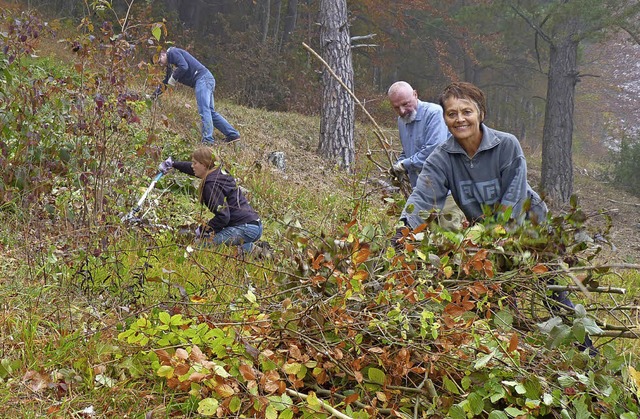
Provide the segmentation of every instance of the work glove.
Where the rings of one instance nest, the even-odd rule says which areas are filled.
[[[397,228],[394,236],[391,238],[390,243],[395,250],[397,251],[401,251],[404,247],[404,240],[400,240],[404,237],[403,231],[407,229],[409,227],[403,226]]]
[[[405,173],[406,173],[406,169],[402,163],[403,162],[399,161],[394,164],[393,163],[392,169],[397,175],[401,175]]]
[[[151,95],[150,95],[153,100],[156,100],[162,93],[162,86],[158,86],[155,90],[153,94]]]
[[[171,157],[169,157],[159,165],[158,170],[164,174],[167,174],[173,167],[173,161]]]
[[[406,170],[404,166],[401,161],[397,161],[399,162],[394,163],[390,169],[388,171],[391,176],[396,178],[401,179],[402,177],[406,172]]]
[[[200,239],[205,240],[210,238],[211,236],[212,231],[209,229],[207,225],[198,225],[198,226],[195,231],[195,233],[196,239]]]

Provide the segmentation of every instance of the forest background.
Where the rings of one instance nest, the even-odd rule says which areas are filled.
[[[574,151],[578,161],[580,202],[573,199],[543,227],[488,220],[458,234],[445,233],[434,226],[414,234],[404,250],[397,253],[388,243],[404,199],[384,182],[385,173],[365,157],[384,161],[368,121],[357,111],[357,165],[349,175],[317,155],[322,67],[300,46],[301,40],[321,51],[314,17],[321,2],[27,2],[3,3],[1,111],[2,143],[0,265],[0,398],[7,417],[354,417],[637,417],[640,378],[636,347],[638,306],[637,200],[599,181],[613,180],[627,150],[623,138],[633,138],[636,48],[625,37],[593,39],[581,51],[581,72]],[[379,34],[355,49],[356,94],[395,141],[395,116],[384,99],[387,85],[399,77],[410,81],[429,100],[450,80],[471,79],[489,92],[491,125],[517,133],[527,153],[532,184],[539,176],[544,94],[544,53],[519,25],[486,28],[499,2],[373,4],[350,2],[352,36]],[[197,249],[176,227],[207,220],[195,197],[198,185],[176,173],[163,178],[148,198],[138,224],[123,223],[122,216],[133,207],[166,155],[187,157],[200,137],[192,90],[178,87],[154,101],[147,97],[156,87],[163,72],[150,61],[169,40],[190,50],[213,70],[218,80],[217,109],[241,129],[241,143],[216,149],[262,216],[272,253],[269,258],[245,257],[228,248]],[[548,286],[571,291],[576,310],[553,306]],[[286,170],[272,169],[266,158],[273,151],[285,151]],[[594,357],[575,345],[589,334],[600,352]],[[35,8],[64,16],[60,20],[38,17]],[[614,66],[603,57],[615,55]]]
[[[545,109],[549,52],[541,38],[516,12],[515,5],[537,17],[553,12],[554,2],[515,2],[459,1],[442,3],[438,1],[399,1],[392,4],[375,0],[348,1],[349,29],[351,34],[356,95],[377,121],[388,123],[391,111],[384,95],[389,85],[396,80],[406,80],[414,86],[423,100],[434,101],[442,88],[452,81],[463,80],[476,84],[486,92],[489,103],[488,124],[516,134],[524,148],[534,152],[540,149]],[[163,41],[189,50],[213,71],[219,81],[216,88],[219,95],[243,106],[314,115],[321,113],[321,70],[310,54],[300,46],[303,42],[320,52],[318,14],[322,2],[310,0],[239,0],[193,1],[167,0],[163,1],[131,2],[115,2],[101,12],[108,16],[145,16],[151,21],[164,21],[169,35]],[[575,99],[574,146],[579,155],[606,159],[610,149],[618,145],[622,136],[633,134],[639,119],[638,46],[633,36],[612,22],[607,30],[595,33],[580,44],[578,65],[579,75]],[[100,1],[31,0],[22,3],[45,9],[72,20],[100,9]],[[574,0],[556,14],[587,14],[588,2]],[[157,51],[149,47],[147,61]],[[549,16],[560,21],[563,16]],[[619,8],[628,6],[621,0]],[[618,25],[625,24],[621,16]]]

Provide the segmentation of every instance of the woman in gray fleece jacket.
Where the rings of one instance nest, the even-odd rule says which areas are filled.
[[[413,229],[425,222],[418,212],[443,208],[449,189],[457,204],[471,224],[484,216],[511,209],[511,217],[520,222],[526,218],[541,222],[546,219],[547,207],[540,197],[528,184],[526,162],[517,138],[510,134],[492,129],[483,124],[486,113],[486,103],[484,93],[472,83],[456,82],[446,87],[438,99],[443,109],[445,122],[452,135],[432,152],[425,162],[416,186],[408,199],[400,220]],[[570,308],[574,307],[566,291],[551,294],[552,299]],[[592,357],[599,353],[587,335],[579,345],[580,350],[588,349]],[[403,233],[400,228],[393,240],[394,246]],[[551,312],[558,312],[560,308],[554,307]],[[530,200],[530,205],[525,206],[526,200]]]
[[[483,92],[473,84],[464,82],[455,82],[446,87],[438,99],[444,111],[445,122],[451,134],[447,140],[436,148],[426,160],[415,187],[406,204],[400,219],[412,229],[425,222],[419,212],[443,208],[449,190],[456,203],[471,223],[483,217],[487,212],[494,213],[512,208],[511,217],[519,221],[528,218],[541,222],[545,220],[547,212],[546,204],[527,182],[527,171],[525,158],[517,138],[511,134],[492,129],[483,124],[486,113],[486,100]],[[530,206],[523,205],[530,199]]]

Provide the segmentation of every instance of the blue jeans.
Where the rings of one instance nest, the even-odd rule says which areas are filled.
[[[221,115],[215,111],[214,91],[215,89],[215,79],[211,73],[207,72],[198,78],[195,85],[195,92],[198,110],[202,121],[202,141],[205,143],[214,144],[213,131],[214,128],[218,129],[227,138],[234,139],[240,137],[239,132],[233,128],[227,120]]]
[[[212,240],[213,244],[241,245],[242,249],[246,254],[252,251],[254,247],[254,242],[258,240],[261,236],[263,231],[263,227],[260,221],[258,225],[252,224],[243,224],[235,226],[226,227],[219,232],[214,234]]]

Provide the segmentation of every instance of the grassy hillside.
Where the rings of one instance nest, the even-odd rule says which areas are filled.
[[[367,125],[357,125],[358,162],[353,175],[341,172],[315,154],[319,122],[317,118],[247,109],[217,98],[217,110],[241,131],[242,142],[215,148],[226,167],[240,182],[265,223],[264,239],[272,245],[272,259],[240,254],[228,247],[198,248],[179,227],[208,219],[209,214],[196,203],[194,179],[175,173],[162,177],[140,214],[146,223],[132,225],[121,220],[143,193],[163,158],[187,159],[199,140],[198,118],[192,90],[179,87],[153,102],[144,95],[152,91],[159,75],[105,26],[85,24],[66,38],[49,33],[39,19],[30,14],[6,18],[0,108],[1,123],[0,234],[0,400],[2,417],[407,417],[635,417],[639,411],[636,395],[640,379],[632,340],[614,338],[633,337],[637,274],[626,266],[593,262],[608,246],[588,239],[598,230],[606,239],[611,215],[574,206],[552,218],[546,226],[516,226],[499,219],[452,234],[432,225],[407,237],[406,249],[396,250],[388,245],[404,199],[380,185],[381,171],[368,160],[386,161]],[[553,306],[546,285],[575,286],[574,280],[591,289],[591,294],[573,293],[577,309]],[[280,171],[269,165],[268,155],[276,150],[286,153],[286,170]],[[591,356],[578,345],[588,333],[595,338],[598,356]],[[598,287],[625,287],[632,295],[597,294]]]

